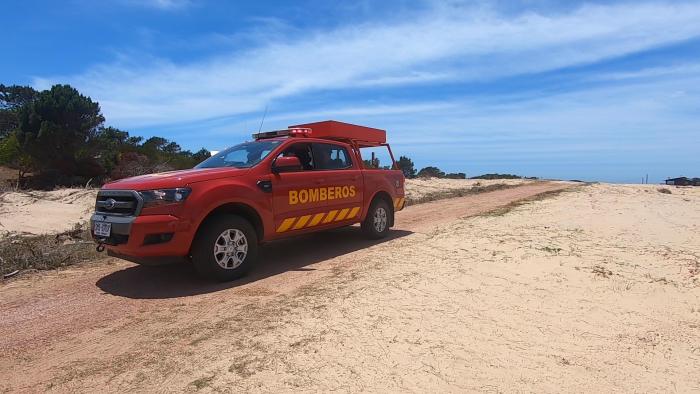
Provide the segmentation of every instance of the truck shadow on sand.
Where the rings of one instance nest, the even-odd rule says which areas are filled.
[[[311,271],[316,270],[307,266],[409,235],[410,231],[392,230],[387,238],[379,240],[367,240],[356,226],[353,226],[286,239],[267,244],[260,249],[259,260],[246,277],[231,282],[219,283],[204,280],[196,276],[191,264],[185,263],[160,266],[132,266],[109,274],[99,279],[95,284],[103,291],[113,295],[135,299],[159,299],[183,297],[215,292],[236,287],[261,280],[288,271]]]

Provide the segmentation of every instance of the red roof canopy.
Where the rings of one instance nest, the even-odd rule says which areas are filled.
[[[377,144],[386,143],[386,131],[379,129],[356,125],[332,120],[325,121],[289,126],[290,129],[295,128],[309,128],[312,130],[310,136],[314,138],[345,139],[361,142],[367,142]]]

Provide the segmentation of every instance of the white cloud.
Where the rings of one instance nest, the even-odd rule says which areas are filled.
[[[121,127],[174,123],[239,114],[259,110],[274,100],[281,107],[294,96],[328,90],[391,85],[395,86],[451,80],[483,80],[586,64],[700,36],[700,3],[634,3],[600,6],[584,6],[569,12],[548,14],[528,13],[505,16],[491,11],[451,5],[434,8],[410,19],[344,27],[332,31],[298,32],[295,39],[280,41],[191,63],[175,63],[164,59],[140,63],[136,60],[96,66],[80,75],[38,79],[34,83],[40,87],[55,82],[68,82],[99,101],[110,122]],[[160,1],[161,6],[178,3],[173,1]]]

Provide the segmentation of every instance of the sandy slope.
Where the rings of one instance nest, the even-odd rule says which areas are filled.
[[[62,189],[54,191],[7,192],[0,194],[0,234],[15,233],[40,234],[62,232],[70,229],[77,223],[84,222],[88,220],[93,210],[97,191],[93,189]]]
[[[700,390],[700,230],[700,189],[674,189],[672,195],[658,193],[655,187],[594,185],[515,208],[506,214],[471,217],[513,200],[561,186],[539,184],[411,207],[400,214],[391,241],[373,244],[361,240],[354,228],[319,234],[267,247],[260,269],[246,281],[223,285],[206,284],[191,278],[188,267],[142,268],[119,262],[107,267],[85,267],[17,280],[0,288],[1,369],[6,372],[0,388],[12,390],[105,391],[310,391],[566,391],[690,392]]]

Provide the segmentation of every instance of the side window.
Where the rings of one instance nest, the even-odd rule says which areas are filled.
[[[346,148],[338,145],[319,143],[313,143],[312,146],[313,154],[315,161],[315,169],[324,170],[333,170],[350,168],[352,164]]]
[[[392,169],[393,163],[387,147],[385,146],[377,146],[375,147],[364,147],[360,148],[360,152],[363,162],[363,167],[366,169]]]
[[[295,143],[282,151],[279,156],[294,156],[298,157],[301,163],[303,170],[314,170],[314,161],[311,149],[311,144],[307,143]]]

